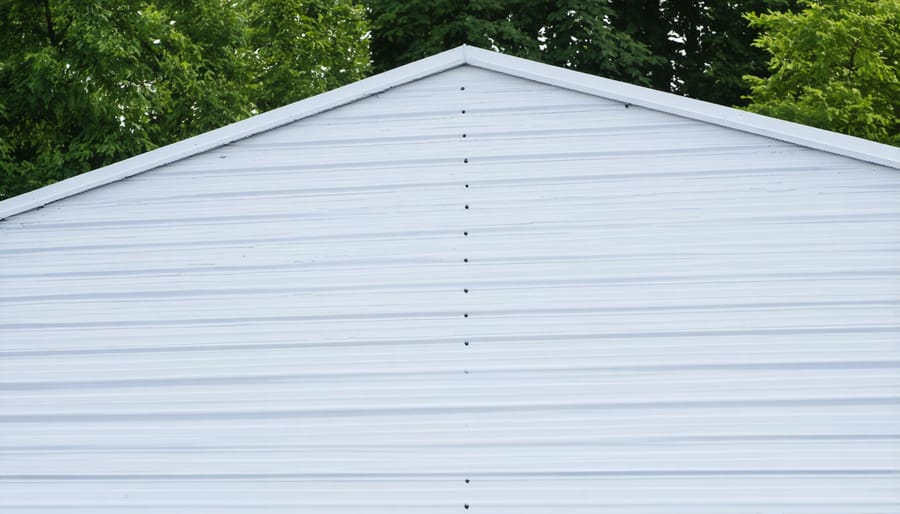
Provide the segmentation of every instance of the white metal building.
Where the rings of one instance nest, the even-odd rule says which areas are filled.
[[[897,514],[900,503],[900,149],[839,135],[480,50],[464,47],[0,203],[0,466],[0,513],[315,513]]]

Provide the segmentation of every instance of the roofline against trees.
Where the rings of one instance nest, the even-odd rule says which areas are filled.
[[[139,155],[109,165],[0,202],[0,220],[157,168],[302,119],[462,65],[469,65],[559,87],[767,137],[879,165],[900,169],[900,148],[701,101],[464,45],[365,79]]]

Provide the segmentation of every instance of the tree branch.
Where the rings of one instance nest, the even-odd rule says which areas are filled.
[[[47,26],[47,33],[51,43],[53,46],[57,46],[58,42],[56,34],[54,29],[51,10],[49,0],[44,0],[43,2],[46,22]]]

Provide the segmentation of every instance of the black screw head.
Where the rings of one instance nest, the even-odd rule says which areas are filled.
[[[466,478],[468,479],[465,479],[465,483],[470,483],[470,479]]]
[[[464,507],[465,509],[469,509],[469,504],[465,504]]]
[[[465,341],[464,344],[465,346],[469,346],[470,342],[469,344],[469,341]],[[468,479],[467,482],[468,484]]]
[[[464,318],[468,318],[469,317],[468,313],[465,313],[464,316]]]
[[[463,259],[464,263],[468,263],[469,261],[469,259],[467,258],[465,258]]]
[[[464,236],[468,236],[468,232],[466,232],[468,231],[464,232]]]
[[[464,163],[468,163],[468,159],[466,158],[464,158]],[[468,186],[469,185],[465,186],[468,187]]]
[[[465,292],[463,293],[467,293],[469,292],[469,288],[468,290],[467,288],[463,290]]]
[[[466,114],[466,110],[461,110],[462,115],[463,114]]]

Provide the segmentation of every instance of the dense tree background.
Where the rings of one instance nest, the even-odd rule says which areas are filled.
[[[240,119],[367,76],[369,57],[365,8],[350,0],[194,0],[0,0],[0,200],[223,125]]]
[[[665,63],[664,57],[654,54],[651,49],[624,32],[613,28],[609,21],[615,14],[610,5],[594,0],[369,0],[369,7],[373,26],[372,45],[373,63],[377,71],[383,71],[464,44],[485,48],[599,75],[651,86],[647,71]]]
[[[654,88],[724,105],[737,106],[747,103],[743,97],[748,90],[742,76],[749,74],[764,74],[768,57],[764,50],[756,47],[752,43],[760,34],[758,28],[750,26],[744,18],[747,13],[791,10],[797,7],[797,0],[612,0],[612,4],[618,15],[613,20],[614,26],[647,45],[657,55],[666,57],[663,64],[648,71],[654,76]]]
[[[750,110],[771,116],[900,146],[900,1],[834,0],[820,3],[804,1],[802,13],[774,13],[749,16],[753,26],[764,31],[756,45],[771,53],[770,74],[750,77],[752,88]]]
[[[764,49],[753,46],[753,41],[761,34],[743,18],[746,13],[788,10],[796,7],[796,0],[611,0],[607,2],[592,0],[369,0],[373,29],[372,52],[375,67],[378,71],[389,69],[464,43],[643,85],[725,105],[743,105],[748,91],[743,75],[765,73],[768,56]]]
[[[900,91],[900,0],[191,0],[0,0],[0,200],[240,119],[439,52],[465,43],[726,105],[745,106],[754,111],[899,145]]]

